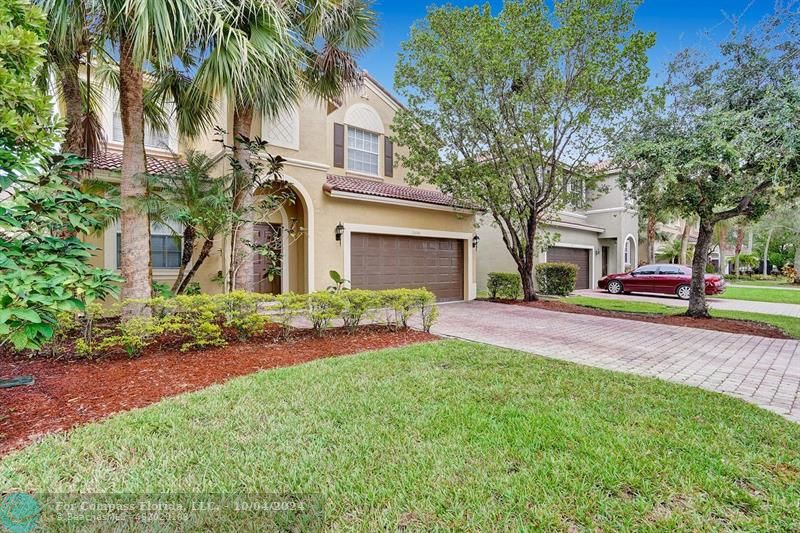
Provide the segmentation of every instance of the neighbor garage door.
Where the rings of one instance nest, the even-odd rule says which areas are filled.
[[[571,263],[576,265],[578,268],[576,284],[577,289],[590,289],[590,250],[584,249],[560,247],[549,247],[547,253],[547,262]]]
[[[353,288],[372,289],[407,288],[425,287],[433,292],[439,301],[463,300],[464,278],[464,248],[461,240],[355,233],[351,237],[351,284]]]

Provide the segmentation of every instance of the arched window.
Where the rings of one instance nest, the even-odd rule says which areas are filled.
[[[295,150],[299,150],[300,146],[300,136],[299,109],[295,106],[282,112],[276,116],[271,118],[265,118],[262,122],[262,137],[271,145]]]
[[[633,268],[635,265],[636,260],[635,255],[635,246],[632,236],[627,236],[624,243],[623,258],[623,266],[626,271]]]

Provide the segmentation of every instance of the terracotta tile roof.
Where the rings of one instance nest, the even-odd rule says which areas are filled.
[[[326,183],[322,188],[329,193],[335,191],[387,198],[451,207],[469,207],[455,204],[452,196],[436,190],[430,190],[366,179],[333,175],[328,175]]]
[[[180,160],[158,158],[151,156],[147,156],[147,173],[150,175],[161,175],[176,172],[186,167],[185,162]],[[115,152],[103,152],[95,155],[92,159],[93,168],[97,170],[120,171],[122,164],[122,154]]]

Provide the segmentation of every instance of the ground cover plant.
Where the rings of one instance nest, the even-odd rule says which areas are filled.
[[[318,494],[323,506],[325,529],[417,529],[680,530],[734,529],[789,530],[800,528],[800,426],[737,399],[694,388],[555,361],[495,347],[457,341],[441,341],[263,372],[76,429],[68,435],[49,436],[42,442],[0,460],[0,489],[40,492],[129,493],[247,493],[268,490],[283,494]],[[217,530],[233,522],[213,522]]]

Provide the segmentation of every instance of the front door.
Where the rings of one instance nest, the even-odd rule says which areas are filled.
[[[282,242],[280,225],[270,224],[255,224],[254,229],[254,241],[256,245],[270,248],[268,253],[255,253],[254,258],[254,280],[256,292],[267,294],[280,294],[281,292]]]

